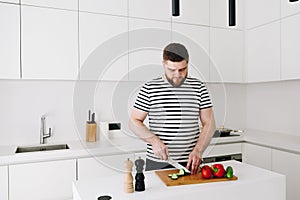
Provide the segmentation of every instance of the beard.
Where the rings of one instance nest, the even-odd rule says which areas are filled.
[[[170,77],[165,76],[169,83],[174,87],[180,87],[184,82],[187,76],[187,74],[185,77],[176,79],[175,80],[168,78]]]

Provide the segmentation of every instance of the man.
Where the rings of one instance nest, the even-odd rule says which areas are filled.
[[[188,69],[189,55],[185,47],[181,44],[175,43],[171,43],[164,48],[163,55],[163,61],[164,75],[148,82],[143,85],[139,92],[130,117],[129,126],[133,132],[147,143],[147,147],[146,170],[154,170],[158,169],[169,168],[170,166],[167,162],[168,158],[170,157],[184,165],[190,170],[192,174],[196,173],[201,163],[203,153],[209,144],[215,130],[215,123],[211,100],[205,85],[199,79],[188,77]],[[149,129],[145,126],[144,121],[147,116],[149,117]],[[200,128],[199,119],[202,126],[200,135]]]

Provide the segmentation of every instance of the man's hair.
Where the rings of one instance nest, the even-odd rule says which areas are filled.
[[[173,62],[180,62],[184,60],[189,61],[189,55],[187,50],[184,45],[177,43],[171,43],[165,47],[163,51],[163,60],[165,61],[169,60]]]

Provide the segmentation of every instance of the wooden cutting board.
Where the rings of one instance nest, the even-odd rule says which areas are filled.
[[[216,178],[206,179],[202,178],[201,172],[193,175],[187,175],[179,177],[177,180],[173,180],[167,175],[171,174],[180,172],[179,171],[178,169],[173,169],[171,170],[163,170],[155,171],[155,172],[158,176],[165,184],[167,186],[175,186],[192,184],[196,184],[207,183],[225,181],[231,181],[236,180],[239,178],[236,176],[232,176],[234,177],[230,179],[228,178]]]

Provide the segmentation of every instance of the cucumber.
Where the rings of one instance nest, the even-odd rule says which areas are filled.
[[[178,173],[177,174],[178,176],[182,176],[186,175],[185,170],[184,169],[180,169]]]
[[[173,180],[177,180],[178,179],[178,175],[176,174],[172,174],[171,179]]]

